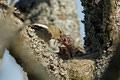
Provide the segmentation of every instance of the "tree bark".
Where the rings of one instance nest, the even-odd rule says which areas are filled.
[[[38,23],[49,24],[49,25],[51,24],[56,26],[62,28],[64,32],[66,35],[70,35],[75,41],[77,45],[80,45],[81,44],[79,32],[79,25],[77,17],[76,5],[74,0],[69,1],[67,0],[36,0],[38,1],[32,0],[19,0],[21,1],[17,3],[16,6],[17,7],[21,10],[24,15],[23,19],[30,19],[32,23]]]
[[[86,80],[92,80],[94,76],[98,80],[108,65],[109,61],[111,58],[115,49],[116,44],[118,41],[118,34],[119,30],[118,25],[119,21],[119,17],[117,14],[120,12],[117,12],[118,6],[115,5],[115,1],[113,0],[82,0],[82,4],[84,7],[85,19],[84,24],[85,22],[85,30],[86,34],[85,41],[85,48],[88,55],[83,57],[79,57],[78,59],[74,59],[65,61],[56,54],[55,53],[54,48],[59,47],[50,45],[41,39],[35,34],[33,29],[32,29],[27,25],[23,25],[23,27],[25,27],[22,31],[17,37],[18,38],[14,38],[9,47],[10,54],[16,59],[17,63],[21,65],[28,74],[29,80],[50,80],[48,79],[55,80],[81,80],[79,79]],[[63,32],[67,35],[69,35],[74,39],[75,43],[75,45],[81,46],[79,32],[78,24],[75,6],[75,1],[73,0],[70,1],[66,0],[63,1],[59,0],[20,0],[16,5],[16,6],[21,12],[21,14],[16,16],[22,20],[22,21],[17,24],[25,24],[23,23],[27,21],[25,20],[30,20],[31,24],[34,23],[40,23],[52,25],[63,28]]]
[[[19,47],[23,47],[27,45],[28,47],[24,49],[18,48],[16,46],[17,46],[19,42],[16,42],[20,39],[16,40],[15,39],[15,43],[12,43],[12,48],[11,46],[10,52],[20,65],[24,68],[27,73],[28,71],[28,76],[30,80],[40,80],[41,78],[40,73],[42,72],[39,69],[41,65],[41,64],[46,68],[48,72],[52,73],[54,77],[55,76],[56,76],[58,80],[61,79],[65,80],[80,79],[85,79],[86,76],[88,76],[86,79],[90,80],[91,78],[94,67],[94,61],[90,60],[82,60],[85,62],[79,64],[79,59],[77,60],[78,59],[71,61],[73,60],[68,60],[68,62],[63,62],[63,61],[57,54],[53,54],[55,53],[53,49],[51,53],[51,48],[59,47],[57,46],[53,46],[49,45],[37,37],[38,36],[33,33],[35,32],[30,29],[31,28],[27,28],[19,35],[23,37],[23,40],[21,37],[23,43],[24,44]],[[70,1],[70,2],[66,0],[65,1],[47,0],[37,0],[39,1],[31,0],[19,0],[21,1],[17,3],[16,6],[21,11],[22,15],[20,15],[20,19],[21,19],[24,21],[28,19],[32,22],[30,23],[40,23],[52,25],[62,28],[63,28],[63,30],[66,35],[70,35],[74,40],[75,41],[75,45],[77,45],[81,47],[79,31],[78,23],[77,19],[75,2],[74,0]],[[79,66],[80,65],[82,65],[86,63],[86,66],[77,67],[73,71],[72,66],[76,65],[74,63],[74,62]],[[88,71],[86,72],[90,73],[86,75],[84,70],[87,65]],[[53,77],[52,79],[53,80],[57,80]],[[80,70],[81,67],[83,67],[84,68]],[[77,73],[76,70],[79,69],[79,70]],[[79,74],[81,75],[76,75],[76,73]],[[28,51],[23,52],[25,51],[23,50],[27,50]],[[87,63],[90,61],[90,62],[88,65]],[[45,49],[42,48],[45,47]],[[71,65],[68,64],[71,63]],[[43,77],[45,78],[44,75]],[[20,50],[18,49],[22,49]],[[34,73],[33,71],[34,69]],[[72,77],[69,77],[70,76]]]
[[[19,35],[17,35],[17,38],[13,38],[12,40],[14,41],[10,42],[9,41],[10,45],[8,48],[8,51],[9,49],[11,55],[16,59],[17,63],[21,65],[28,74],[29,80],[66,80],[79,79],[83,79],[90,80],[91,79],[94,68],[94,61],[85,59],[85,60],[78,59],[68,60],[67,62],[62,60],[57,54],[55,54],[54,49],[52,53],[51,50],[51,46],[49,45],[39,38],[38,37],[31,28],[27,27],[25,26],[27,25],[22,25],[22,27],[25,27]],[[70,2],[66,0],[67,1],[58,1],[54,0],[47,1],[49,0],[41,1],[43,0],[39,1],[31,0],[32,1],[27,0],[23,1],[24,0],[20,0],[20,2],[16,4],[17,8],[22,12],[20,16],[16,15],[19,19],[20,18],[23,22],[20,21],[16,26],[21,25],[19,24],[24,24],[24,21],[29,19],[30,21],[31,19],[31,23],[44,23],[57,26],[58,27],[63,27],[63,31],[64,31],[66,35],[70,35],[75,41],[75,45],[81,46],[79,32],[78,23],[76,13],[75,1],[74,0]],[[74,65],[78,65],[77,66],[76,68],[72,68],[76,66]],[[34,10],[37,8],[39,10]],[[86,64],[85,66],[80,66],[83,65]],[[87,69],[88,71],[84,70]],[[29,9],[31,8],[32,10]],[[13,19],[8,19],[11,20]],[[87,72],[88,74],[85,73]],[[28,4],[29,2],[29,6]],[[80,64],[79,62],[80,60]],[[89,65],[88,63],[89,61]]]
[[[1,62],[3,61],[1,61],[3,57],[3,54],[5,50],[11,41],[14,40],[22,28],[22,24],[18,24],[22,22],[17,18],[14,16],[13,16],[11,11],[9,11],[9,6],[8,8],[7,0],[0,0],[0,65],[1,67]]]
[[[82,4],[85,8],[84,12],[85,14],[85,22],[84,20],[85,26],[85,30],[86,34],[85,41],[85,46],[86,52],[90,55],[92,59],[94,59],[96,63],[96,67],[94,75],[95,75],[95,80],[99,80],[99,79],[107,67],[111,58],[112,57],[116,47],[116,44],[119,40],[118,36],[119,34],[119,28],[117,24],[120,23],[116,21],[118,21],[118,13],[116,14],[117,10],[118,11],[115,4],[116,1],[114,0],[90,0],[92,1],[86,0],[81,0],[82,2]]]
[[[119,56],[120,50],[120,40],[117,44],[116,49],[114,53],[113,57],[110,62],[109,65],[109,66],[106,70],[101,79],[102,80],[119,80],[120,78],[120,59],[119,61],[120,57],[120,54]],[[116,0],[115,3],[115,24],[114,24],[118,29],[117,28],[118,36],[120,33],[119,34],[120,29],[119,26],[120,20],[119,22],[120,19],[120,15],[119,14],[120,10],[119,12],[120,8],[120,5],[119,7],[120,3],[119,4],[120,1],[118,0]],[[120,39],[120,35],[118,38],[118,41]]]
[[[20,65],[24,68],[27,73],[28,71],[28,76],[30,80],[40,80],[40,75],[41,71],[39,69],[41,65],[42,64],[47,70],[49,72],[56,76],[58,80],[60,79],[69,80],[68,72],[67,70],[67,66],[64,66],[64,63],[62,59],[56,54],[55,53],[53,49],[51,51],[51,45],[49,45],[37,37],[34,32],[29,28],[27,28],[19,35],[24,37],[23,38],[22,41],[24,45],[20,45],[21,47],[28,46],[27,49],[22,49],[18,47],[17,49],[16,45],[17,46],[19,42],[17,42],[20,38],[17,40],[16,39],[14,44],[13,42],[12,45],[9,50],[10,50],[11,55],[15,58]],[[17,3],[16,6],[21,11],[22,15],[19,16],[22,18],[23,22],[24,21],[28,19],[32,22],[30,23],[40,23],[52,25],[63,28],[63,32],[64,31],[66,35],[70,35],[75,41],[75,44],[81,46],[80,39],[78,23],[77,19],[76,10],[75,1],[73,0],[70,2],[66,0],[67,1],[45,0],[30,0],[32,1],[26,0],[19,0],[21,1]],[[52,48],[58,48],[58,46],[52,46]],[[69,11],[67,10],[71,8],[72,5],[72,9]],[[20,52],[23,51],[26,50],[28,50],[24,52]],[[52,80],[56,80],[54,77]],[[45,78],[47,77],[42,76]],[[45,49],[43,48],[44,46],[45,48]],[[70,30],[73,29],[75,30]],[[24,54],[24,59],[23,57]],[[27,58],[27,62],[26,60]],[[34,69],[34,73],[33,71]],[[71,34],[72,33],[74,34]],[[22,50],[19,50],[20,49]],[[28,62],[29,61],[31,62]]]

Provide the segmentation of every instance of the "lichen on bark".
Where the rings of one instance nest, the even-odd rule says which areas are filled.
[[[119,6],[115,4],[115,0],[81,0],[83,5],[85,9],[83,12],[85,13],[85,22],[84,20],[86,36],[85,39],[85,48],[88,55],[86,56],[81,57],[77,59],[67,60],[62,60],[57,54],[56,55],[53,48],[59,47],[57,46],[50,45],[41,39],[35,34],[34,29],[32,29],[26,25],[22,25],[25,27],[17,38],[14,40],[12,42],[9,49],[10,53],[25,70],[27,73],[28,71],[28,76],[30,80],[39,80],[42,78],[41,77],[47,80],[47,79],[51,74],[51,79],[54,80],[74,80],[72,79],[79,80],[92,80],[95,76],[95,79],[99,79],[99,78],[106,68],[108,64],[108,63],[112,56],[114,51],[114,48],[118,40],[117,39],[118,35],[115,34],[118,33],[118,25],[117,21],[119,21],[119,16],[116,14],[120,13],[117,10]],[[75,45],[81,46],[80,39],[78,23],[76,11],[75,1],[73,0],[70,1],[66,0],[20,0],[16,5],[16,6],[21,12],[21,14],[17,15],[18,18],[22,20],[18,25],[23,23],[27,20],[30,20],[31,23],[40,23],[52,25],[62,28],[65,35],[69,35],[74,39],[75,43]],[[46,73],[41,74],[42,70],[46,72]],[[48,77],[43,77],[45,76],[43,75],[48,76]]]
[[[96,78],[94,79],[98,80],[99,78],[105,70],[106,69],[113,54],[113,53],[115,50],[116,43],[118,42],[118,30],[117,30],[118,28],[115,23],[115,10],[116,12],[115,5],[115,0],[90,0],[92,1],[86,0],[81,0],[82,2],[82,4],[85,8],[84,12],[85,14],[85,22],[84,20],[85,26],[85,30],[86,34],[85,41],[85,47],[88,54],[92,55],[93,58],[96,62],[95,76]]]
[[[21,20],[22,17],[23,22],[28,19],[32,22],[30,23],[41,23],[46,24],[53,25],[57,27],[63,28],[63,32],[67,35],[69,35],[75,40],[75,44],[81,46],[79,31],[79,27],[77,17],[76,10],[75,1],[73,0],[70,2],[66,0],[65,1],[57,0],[58,1],[54,0],[37,0],[39,1],[31,0],[20,0],[16,5],[17,8],[21,11],[22,15],[19,16]],[[65,80],[69,80],[67,64],[64,67],[64,63],[63,60],[59,58],[57,54],[56,55],[54,51],[52,54],[52,52],[48,50],[51,49],[53,47],[55,48],[59,46],[51,46],[50,44],[48,48],[48,44],[43,41],[41,42],[44,44],[40,44],[38,43],[42,40],[39,38],[37,38],[37,37],[34,32],[34,30],[32,33],[32,29],[27,28],[25,32],[26,33],[28,34],[24,35],[26,41],[27,40],[29,41],[24,43],[26,43],[29,44],[31,50],[33,50],[33,53],[31,53],[32,55],[31,55],[34,59],[31,60],[39,62],[38,61],[40,60],[41,62],[48,71],[50,71],[50,73],[57,77],[58,80],[62,80],[61,79]],[[27,68],[25,65],[24,59],[21,58],[23,57],[17,56],[17,54],[13,53],[13,57],[14,55],[14,54],[18,57],[21,63],[18,63],[22,66],[27,70],[28,66]],[[30,78],[33,79],[34,79],[35,74],[34,77],[33,74],[31,75],[31,73],[27,71],[29,76]],[[13,51],[10,52],[15,52],[12,48]],[[31,78],[30,76],[32,76],[34,78]],[[15,47],[14,44],[13,47]],[[36,55],[33,55],[34,53]],[[72,5],[72,10],[71,8]],[[73,30],[74,28],[74,32]],[[26,37],[27,35],[27,39]],[[25,45],[27,44],[23,44]],[[43,48],[44,46],[44,50]],[[31,71],[30,69],[29,71]]]

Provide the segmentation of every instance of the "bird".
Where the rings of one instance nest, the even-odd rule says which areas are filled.
[[[67,58],[65,59],[73,58],[75,56],[84,55],[85,51],[82,47],[78,46],[76,46],[74,41],[70,35],[65,35],[60,28],[55,26],[42,24],[38,23],[35,23],[29,26],[30,27],[35,30],[36,35],[42,39],[46,42],[47,42],[52,39],[58,40],[63,46],[64,44],[64,47],[58,46],[59,47],[59,51],[58,54],[62,57]]]
[[[55,26],[49,25],[45,24],[47,25],[43,24],[41,24],[35,23],[29,26],[30,27],[35,30],[36,35],[38,35],[38,37],[39,37],[45,41],[46,42],[47,42],[52,39],[60,40],[61,42],[63,34],[60,28]]]

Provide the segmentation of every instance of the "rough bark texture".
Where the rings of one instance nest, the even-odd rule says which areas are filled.
[[[85,30],[86,34],[85,41],[85,48],[88,55],[82,57],[78,57],[78,59],[67,60],[64,60],[56,54],[56,51],[60,51],[57,45],[53,45],[54,41],[53,39],[51,42],[46,42],[36,35],[34,29],[31,29],[28,25],[24,25],[21,27],[25,27],[21,32],[17,38],[12,38],[14,39],[11,43],[9,47],[10,54],[15,58],[17,62],[21,65],[28,74],[29,80],[91,80],[94,78],[95,80],[99,80],[102,74],[105,70],[108,65],[109,61],[111,58],[115,49],[116,43],[118,42],[119,22],[119,0],[115,1],[116,0],[81,0],[84,7],[85,19],[84,24],[85,22]],[[76,12],[75,1],[73,0],[70,1],[66,0],[20,0],[16,5],[16,6],[21,12],[21,14],[12,15],[13,17],[8,20],[16,19],[15,16],[16,16],[23,21],[18,22],[16,26],[18,26],[23,23],[30,20],[29,24],[34,23],[40,23],[57,26],[63,29],[64,34],[69,35],[74,39],[76,45],[81,47],[79,32],[77,17]]]
[[[85,41],[85,48],[87,53],[91,55],[91,59],[92,58],[94,59],[96,63],[96,67],[94,73],[95,71],[95,80],[99,80],[99,76],[100,78],[101,76],[105,70],[108,65],[109,62],[112,56],[115,49],[116,44],[118,41],[118,35],[119,31],[118,22],[119,24],[118,19],[118,12],[117,8],[118,9],[115,4],[115,0],[81,0],[82,2],[82,4],[85,8],[84,12],[85,14],[85,22],[84,20],[85,26],[85,30],[86,34]]]
[[[76,72],[77,69],[81,69],[79,68],[73,69],[70,67],[75,65],[76,64],[70,65],[68,64],[72,61],[65,62],[56,54],[56,47],[58,50],[58,46],[53,45],[54,42],[53,41],[48,43],[46,43],[35,34],[33,29],[32,29],[28,27],[26,29],[21,32],[20,37],[12,43],[12,45],[9,50],[10,50],[11,55],[15,58],[20,65],[24,68],[27,73],[28,71],[28,76],[30,80],[40,80],[42,77],[44,80],[48,80],[48,77],[44,76],[44,74],[46,75],[48,75],[43,72],[43,74],[41,72],[42,69],[50,75],[50,73],[52,77],[50,78],[53,80],[67,80],[77,79],[81,78],[82,79],[85,75],[85,77],[89,75],[89,78],[87,79],[91,78],[91,74],[92,73],[94,66],[94,62],[91,60],[90,64],[88,64],[87,65],[88,61],[86,60],[84,60],[85,63],[83,63],[79,64],[79,59],[74,63],[78,64],[78,66],[86,63],[86,64],[85,68],[88,65],[89,65],[88,69],[90,69],[88,72],[90,75],[88,74],[80,76],[75,74],[77,73],[78,74],[85,73],[84,69],[79,70],[81,71]],[[66,0],[63,1],[59,0],[19,0],[21,1],[17,3],[16,6],[22,13],[22,15],[17,15],[21,20],[25,21],[29,19],[31,23],[40,23],[52,25],[62,28],[63,32],[67,35],[69,35],[74,39],[75,43],[75,45],[82,47],[80,41],[79,30],[77,18],[76,11],[75,1],[73,0],[70,2]],[[70,71],[72,71],[73,75],[75,75],[76,76],[70,77],[68,76],[72,76]],[[41,67],[42,64],[45,68],[45,71],[43,68],[39,68]],[[23,43],[25,45],[20,45]]]
[[[22,28],[22,24],[20,20],[13,15],[12,16],[12,12],[10,10],[9,12],[9,7],[7,5],[7,1],[6,0],[4,1],[0,0],[0,67],[1,65],[1,59],[2,59],[5,48],[7,47],[12,40],[14,40]]]
[[[16,4],[16,8],[17,6],[22,12],[25,16],[22,18],[26,19],[30,19],[32,22],[33,23],[40,23],[49,24],[49,25],[51,24],[56,26],[62,28],[65,34],[67,35],[71,35],[71,36],[75,41],[77,45],[80,45],[81,43],[80,41],[79,28],[76,9],[76,5],[74,0],[69,1],[67,0],[20,0],[20,2]]]
[[[120,59],[119,61],[120,57],[120,53],[119,55],[120,51],[120,42],[117,47],[113,57],[110,62],[108,67],[102,77],[101,80],[119,80],[120,78]]]
[[[108,69],[106,70],[102,78],[100,79],[103,80],[119,80],[120,78],[120,59],[119,61],[120,57],[120,42],[119,42],[116,48],[116,52],[115,50],[114,55],[110,62]],[[120,11],[120,0],[116,0],[115,3],[115,24],[114,25],[116,26],[117,30],[118,33],[116,34],[120,34],[119,32],[120,30],[119,25],[120,27],[120,13],[119,15]],[[119,35],[118,40],[120,37]]]

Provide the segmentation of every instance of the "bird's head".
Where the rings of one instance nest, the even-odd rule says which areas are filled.
[[[48,35],[51,37],[47,40],[54,39],[55,39],[59,41],[66,46],[68,45],[68,40],[66,36],[59,27],[49,25],[39,24],[32,24],[32,27],[31,28],[36,30],[40,32],[45,31],[43,32],[47,31],[47,33],[46,35],[45,33],[45,37],[49,38],[48,37],[47,35]],[[41,35],[40,34],[40,36],[41,36]]]

